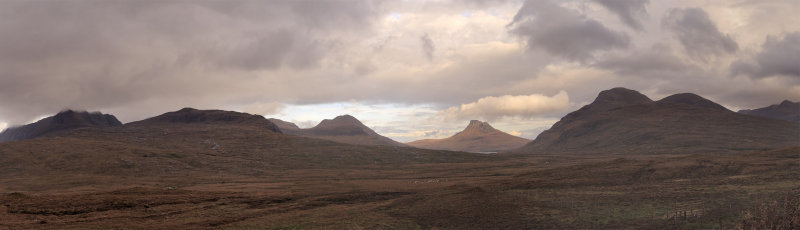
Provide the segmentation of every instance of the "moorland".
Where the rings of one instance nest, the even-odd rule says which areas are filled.
[[[722,109],[695,95],[683,95],[652,101],[620,88],[601,92],[596,101],[569,115],[526,146],[510,152],[491,154],[422,149],[401,145],[358,145],[282,132],[275,124],[260,116],[228,111],[184,109],[136,122],[102,126],[87,124],[57,130],[34,138],[0,142],[0,229],[93,229],[97,228],[146,229],[204,228],[245,229],[585,229],[632,228],[665,229],[797,228],[800,224],[800,123],[745,115]],[[73,114],[74,120],[93,120]]]

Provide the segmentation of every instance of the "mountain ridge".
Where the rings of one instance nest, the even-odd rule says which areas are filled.
[[[798,145],[796,138],[800,135],[800,127],[796,123],[749,116],[735,113],[717,104],[698,95],[687,93],[671,95],[655,102],[644,100],[631,90],[615,88],[601,92],[594,102],[566,115],[549,129],[543,132],[533,141],[514,152],[531,153],[648,153],[653,154],[676,153],[703,153],[770,149]],[[608,97],[608,92],[627,92],[637,98]]]
[[[296,124],[275,118],[271,118],[285,134],[289,134],[327,140],[348,144],[365,145],[372,145],[408,147],[407,145],[400,143],[379,134],[364,124],[359,120],[351,115],[345,114],[336,117],[332,119],[325,119],[313,127],[305,129],[299,128]]]
[[[749,115],[790,121],[800,122],[800,102],[793,102],[788,100],[784,100],[779,104],[771,105],[763,108],[751,109],[739,110],[738,113]]]
[[[465,129],[457,133],[450,137],[441,139],[426,139],[409,142],[407,144],[414,147],[432,149],[457,151],[476,152],[502,152],[518,148],[529,142],[530,140],[515,136],[496,129],[486,122],[475,120],[471,120]]]
[[[693,93],[680,93],[678,94],[674,94],[666,97],[656,102],[657,103],[673,103],[680,104],[693,105],[707,108],[720,110],[725,111],[731,111],[719,104]]]
[[[60,112],[54,115],[29,124],[8,128],[0,132],[0,142],[5,142],[28,139],[49,135],[53,133],[79,128],[94,127],[115,127],[123,125],[115,116],[98,112],[77,111],[68,109]]]
[[[125,124],[127,126],[157,125],[170,124],[224,124],[250,126],[264,128],[273,132],[282,133],[278,126],[262,116],[251,114],[231,111],[219,110],[201,110],[187,107],[176,111],[167,112],[157,116]]]

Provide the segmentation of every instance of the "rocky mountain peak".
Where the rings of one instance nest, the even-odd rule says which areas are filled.
[[[684,104],[703,107],[705,108],[721,110],[727,110],[726,108],[714,102],[692,93],[682,93],[678,94],[675,94],[664,98],[658,101],[660,103],[667,103]]]
[[[794,102],[787,100],[783,100],[779,105],[779,107],[796,107],[800,105],[800,103]]]
[[[483,133],[497,131],[493,127],[486,122],[484,122],[477,120],[471,120],[469,124],[464,130],[464,131],[468,131],[479,132]]]
[[[9,128],[0,133],[0,142],[12,141],[35,138],[50,133],[66,130],[87,127],[109,127],[122,126],[122,124],[115,116],[98,112],[91,112],[68,110],[64,110],[53,116],[45,118],[31,124]]]
[[[592,104],[599,104],[626,105],[640,104],[649,103],[653,101],[646,96],[637,91],[628,89],[626,88],[619,87],[606,90],[600,92],[595,100]]]
[[[791,121],[800,122],[800,103],[787,100],[783,100],[780,104],[772,105],[766,107],[755,109],[747,109],[738,111],[738,113],[769,118],[776,119]]]
[[[341,115],[331,119],[325,119],[321,121],[318,125],[312,128],[313,129],[331,128],[336,127],[342,127],[346,126],[351,127],[357,127],[361,128],[366,126],[364,124],[354,117],[350,115]]]
[[[501,152],[518,148],[523,146],[531,140],[519,137],[503,132],[492,127],[489,123],[477,120],[472,120],[464,130],[450,137],[442,139],[426,139],[409,142],[408,144],[415,147],[421,148],[475,152],[484,153]]]
[[[350,115],[340,115],[331,120],[327,120],[326,118],[326,121],[333,122],[339,124],[352,124],[363,125],[359,120],[354,117]]]
[[[578,110],[573,112],[561,119],[565,121],[575,119],[579,117],[601,112],[620,107],[634,105],[654,103],[651,99],[637,91],[619,87],[618,87],[607,90],[601,91],[592,103],[584,106]]]
[[[168,123],[187,124],[215,124],[238,125],[260,126],[275,132],[281,133],[279,128],[273,123],[262,116],[232,111],[218,110],[200,110],[188,107],[177,111],[168,112],[158,116],[131,123],[135,125],[151,125]]]
[[[122,124],[115,116],[107,114],[103,114],[99,112],[92,112],[92,113],[84,111],[65,110],[65,111],[60,112],[52,117],[52,121],[54,125],[71,126],[93,126],[104,127],[121,126]]]
[[[361,135],[366,136],[373,135],[377,135],[376,133],[364,125],[364,124],[354,117],[350,115],[343,115],[335,117],[334,119],[326,119],[322,121],[316,126],[306,130],[316,135],[339,136],[355,136]]]

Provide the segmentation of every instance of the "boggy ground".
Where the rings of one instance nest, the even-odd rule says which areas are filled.
[[[707,155],[611,155],[579,156],[517,155],[447,161],[443,160],[389,164],[344,164],[329,166],[265,169],[256,174],[237,174],[227,173],[164,177],[143,173],[138,176],[121,177],[110,174],[27,176],[21,173],[0,180],[0,229],[52,228],[63,229],[86,228],[161,229],[188,228],[262,229],[482,229],[591,228],[724,229],[739,227],[766,205],[775,205],[800,194],[800,147],[773,151]],[[789,208],[780,209],[769,215],[782,216],[800,206],[795,198],[787,204]]]

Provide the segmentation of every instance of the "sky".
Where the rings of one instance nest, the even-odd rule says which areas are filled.
[[[675,93],[693,92],[733,110],[764,107],[786,99],[800,102],[800,22],[796,16],[800,6],[796,0],[510,0],[353,1],[345,0],[306,1],[290,0],[249,1],[185,0],[162,1],[92,0],[57,1],[27,0],[0,0],[0,129],[25,124],[68,108],[113,114],[123,122],[131,122],[186,107],[232,110],[282,119],[306,128],[341,114],[351,114],[381,134],[402,142],[428,138],[443,138],[458,132],[474,119],[487,121],[502,131],[532,139],[568,113],[592,101],[600,91],[618,86],[639,91],[656,100]]]

